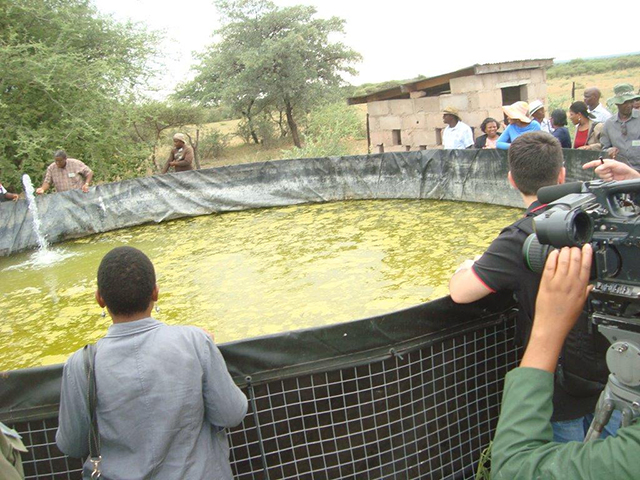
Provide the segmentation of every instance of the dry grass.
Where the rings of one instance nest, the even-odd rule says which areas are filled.
[[[203,168],[276,160],[284,158],[282,152],[293,148],[293,144],[290,138],[281,139],[268,146],[245,143],[240,137],[235,134],[238,127],[239,120],[229,120],[225,121],[207,124],[202,127],[201,134],[213,129],[217,130],[221,133],[229,136],[229,143],[222,156],[218,158],[199,159]],[[356,139],[349,142],[349,154],[354,155],[367,153],[367,139]],[[366,119],[367,109],[366,105],[357,105],[350,107],[356,110],[364,123]],[[159,151],[159,158],[163,159],[169,154],[171,142],[168,136],[166,143]],[[192,134],[193,128],[187,128],[188,133]]]
[[[554,105],[560,105],[567,109],[571,102],[571,96],[572,82],[576,82],[576,93],[575,100],[582,100],[584,89],[593,86],[597,86],[602,92],[602,103],[606,104],[606,100],[613,96],[613,89],[616,84],[621,83],[631,83],[637,89],[640,85],[640,68],[637,68],[624,71],[614,71],[600,74],[575,76],[571,78],[556,78],[547,80],[547,91],[549,102]]]

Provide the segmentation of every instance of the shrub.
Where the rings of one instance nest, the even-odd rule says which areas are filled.
[[[229,143],[229,135],[222,133],[216,129],[212,129],[205,134],[199,139],[198,148],[201,159],[214,159],[222,156]]]
[[[307,125],[304,132],[305,139],[312,139],[323,137],[338,140],[344,140],[349,138],[356,139],[364,138],[366,134],[366,129],[365,122],[359,116],[355,109],[350,107],[344,103],[342,102],[325,105],[312,112],[309,116]]]
[[[251,124],[245,119],[241,120],[235,133],[246,143],[254,143],[257,137],[258,142],[268,148],[274,144],[276,137],[276,126],[272,120],[266,115],[260,115],[260,116],[253,118]],[[254,133],[256,137],[255,139],[253,135]]]
[[[323,105],[309,115],[304,133],[304,147],[281,152],[285,158],[308,158],[332,156],[340,156],[349,154],[349,149],[346,142],[350,139],[362,139],[366,134],[364,122],[355,109],[350,108],[344,102]]]

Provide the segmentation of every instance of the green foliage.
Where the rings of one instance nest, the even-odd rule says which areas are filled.
[[[201,137],[198,146],[199,153],[202,159],[207,159],[209,160],[221,157],[229,144],[229,135],[226,135],[215,129],[209,131]]]
[[[314,7],[300,5],[282,8],[267,0],[220,0],[215,3],[222,16],[223,27],[215,33],[219,39],[201,55],[194,80],[180,87],[177,96],[206,105],[226,105],[244,119],[254,141],[258,136],[254,126],[254,119],[275,109],[285,112],[288,126],[295,143],[299,144],[297,123],[315,105],[324,99],[329,92],[343,84],[342,73],[356,73],[350,65],[360,59],[360,55],[344,45],[329,38],[344,32],[344,20],[334,17],[327,19],[315,18],[316,11]]]
[[[281,158],[291,159],[292,158],[317,158],[335,156],[344,156],[350,154],[349,149],[344,141],[336,141],[330,136],[322,136],[306,139],[304,144],[301,148],[295,147],[289,150],[283,150],[281,153]]]
[[[577,59],[562,63],[557,63],[547,70],[547,78],[569,78],[580,75],[604,73],[614,71],[623,71],[632,68],[640,67],[640,54],[605,58],[589,59]]]
[[[217,107],[211,107],[206,109],[206,123],[213,123],[220,122],[228,120],[232,120],[236,118],[233,112],[223,106]]]
[[[492,442],[490,442],[487,448],[482,451],[478,464],[476,475],[476,480],[490,480],[491,476],[491,460]]]
[[[344,102],[323,105],[310,114],[304,133],[305,142],[302,148],[296,148],[283,152],[284,158],[312,158],[330,156],[342,156],[350,153],[347,144],[347,140],[364,138],[366,134],[364,123],[353,108],[348,107]]]
[[[88,0],[0,0],[0,7],[0,121],[3,127],[0,133],[0,165],[3,182],[15,190],[19,188],[19,173],[30,173],[35,185],[40,182],[56,148],[64,148],[70,156],[81,159],[95,170],[97,180],[105,180],[138,174],[147,155],[135,145],[134,138],[128,128],[132,103],[137,89],[149,75],[148,59],[154,54],[157,36],[135,25],[118,23],[109,17],[101,16]]]
[[[156,159],[157,148],[162,137],[168,133],[172,135],[171,129],[177,130],[187,125],[199,126],[207,120],[208,112],[205,108],[183,102],[171,102],[149,101],[139,105],[133,109],[131,117],[133,129],[138,140],[146,145],[150,163],[149,167],[157,172],[162,166]]]
[[[365,124],[354,108],[349,107],[345,102],[339,102],[337,103],[327,104],[316,109],[309,115],[309,120],[304,132],[304,137],[310,139],[324,137],[331,137],[338,141],[348,139],[361,139],[366,137],[366,128]]]

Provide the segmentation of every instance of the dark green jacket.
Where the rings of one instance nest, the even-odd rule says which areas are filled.
[[[492,449],[492,479],[509,480],[519,479],[604,480],[640,479],[640,423],[618,430],[617,436],[589,442],[554,443],[550,421],[552,410],[553,374],[533,368],[517,368],[507,374],[500,417]]]
[[[20,480],[24,478],[24,474],[21,461],[21,453],[26,453],[27,450],[16,431],[11,429],[0,423],[0,480]]]

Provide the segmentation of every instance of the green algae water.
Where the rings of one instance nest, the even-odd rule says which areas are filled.
[[[64,362],[69,353],[104,336],[111,320],[103,317],[94,299],[97,268],[104,254],[116,246],[129,245],[143,250],[154,262],[160,291],[158,319],[170,324],[200,325],[213,333],[218,343],[291,330],[338,323],[401,309],[448,294],[447,281],[460,262],[482,252],[503,227],[522,215],[522,210],[480,204],[415,200],[341,202],[266,209],[190,218],[96,235],[54,246],[57,254],[67,258],[46,266],[33,263],[33,252],[0,259],[0,308],[4,317],[0,325],[0,371]]]

